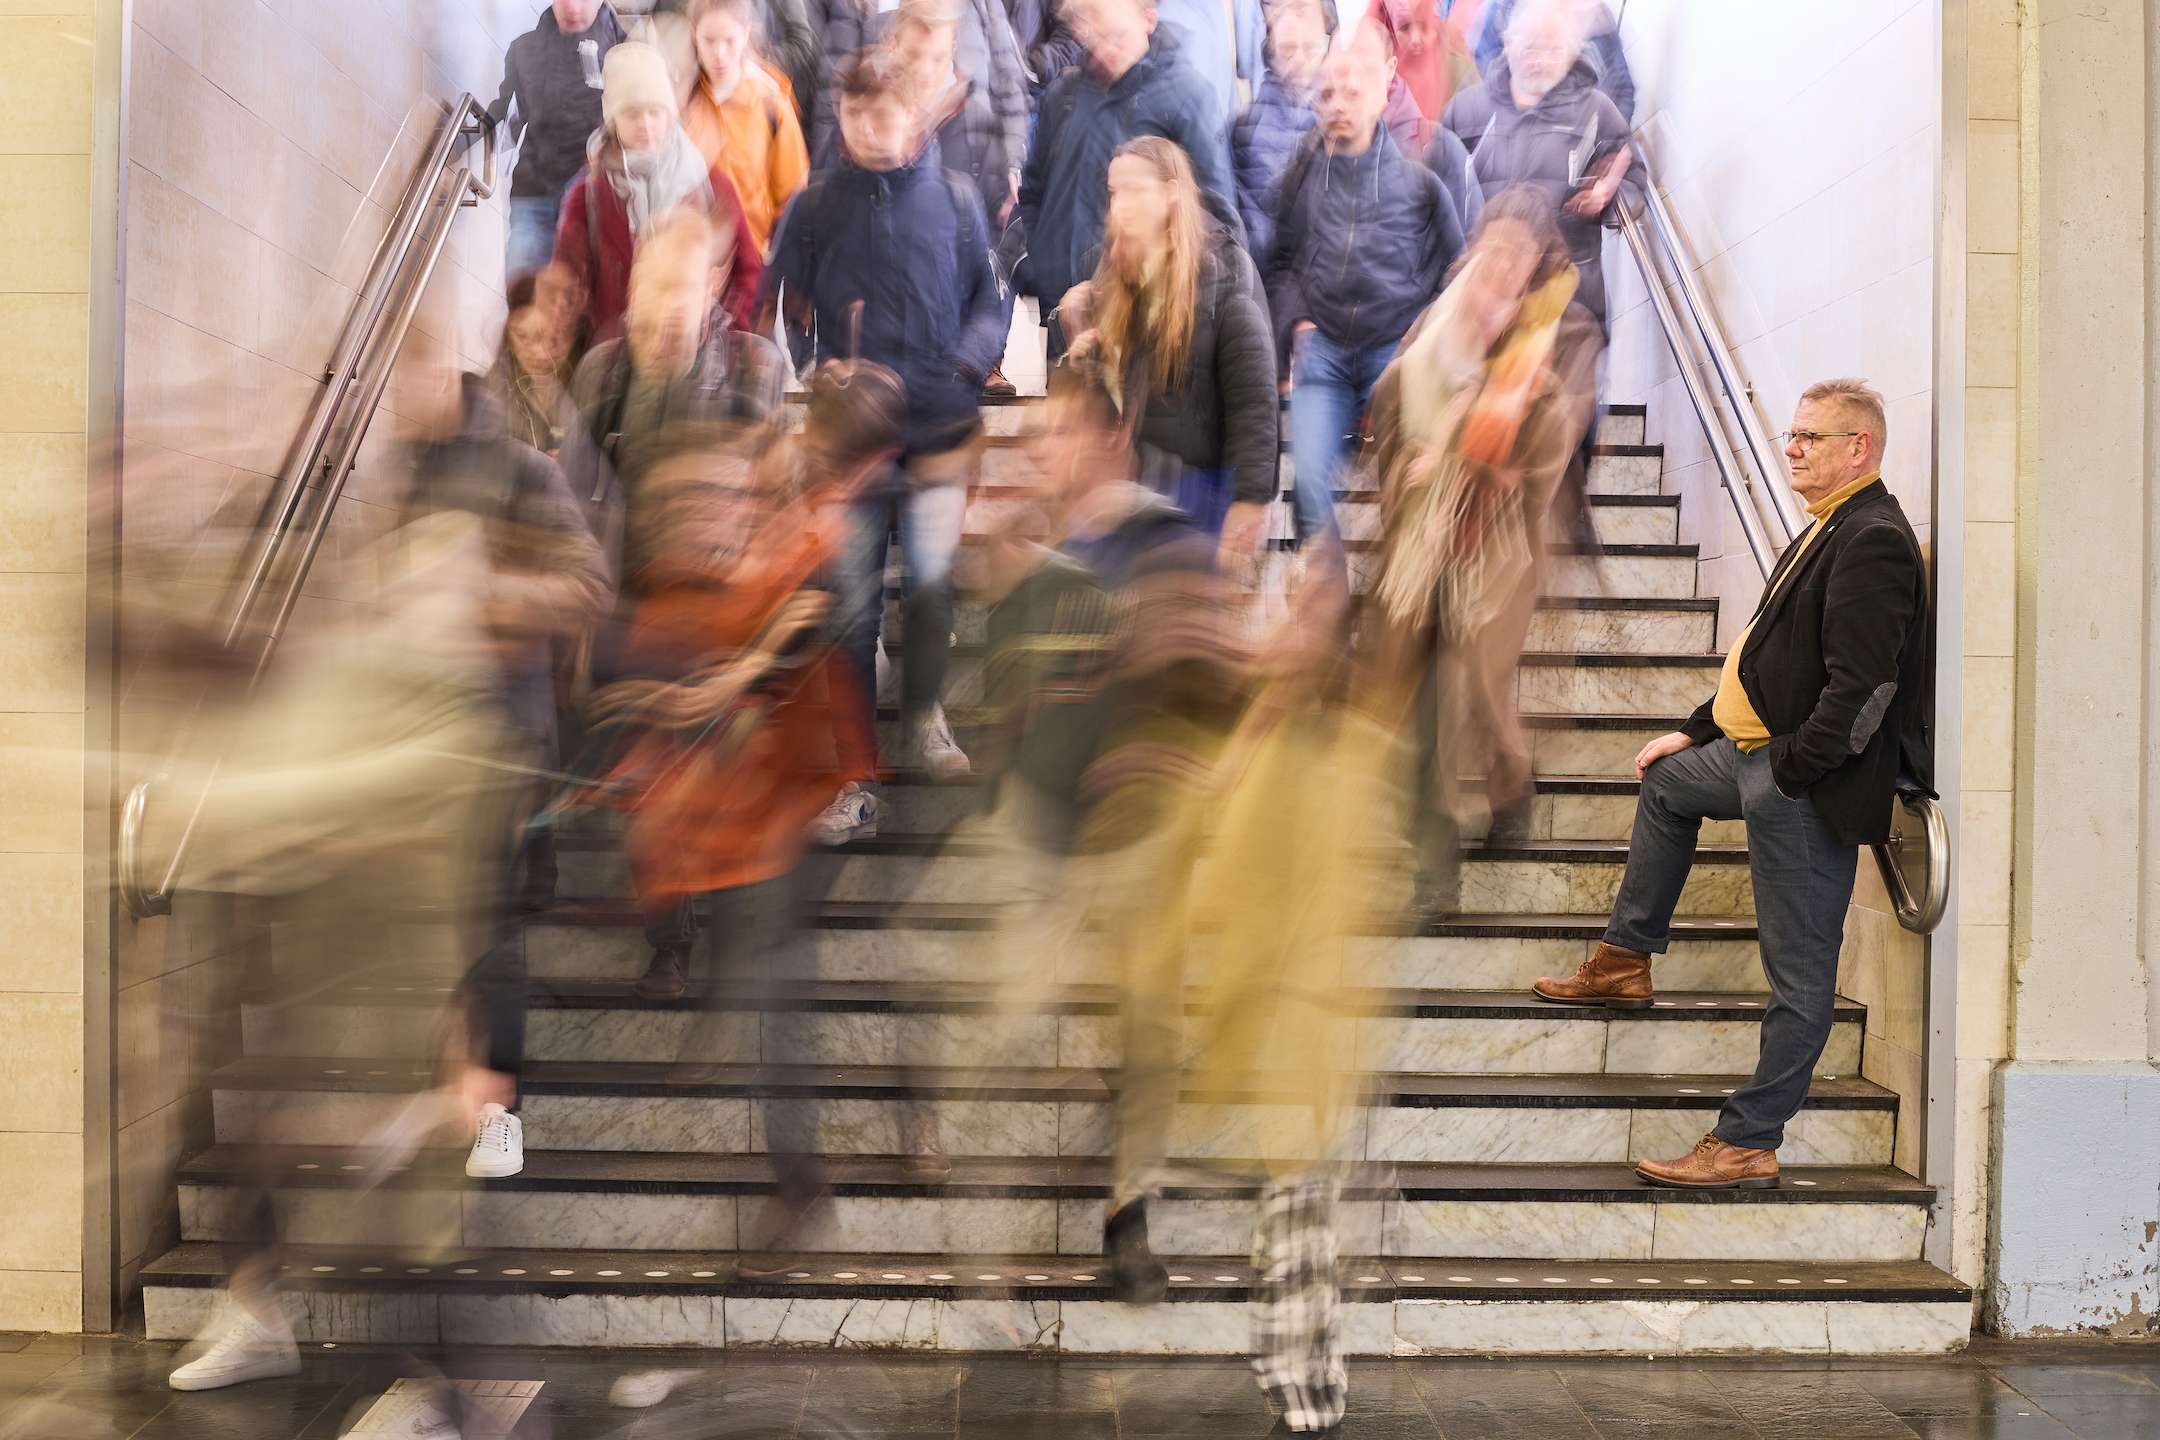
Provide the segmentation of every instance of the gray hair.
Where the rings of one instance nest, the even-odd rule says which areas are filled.
[[[1552,18],[1562,24],[1570,48],[1579,54],[1587,44],[1594,30],[1594,12],[1599,8],[1597,0],[1521,0],[1508,17],[1502,34],[1503,48],[1511,51],[1531,24]]]
[[[1874,441],[1874,460],[1881,461],[1886,443],[1886,417],[1885,402],[1881,393],[1864,379],[1845,377],[1821,381],[1807,387],[1800,396],[1801,404],[1824,403],[1835,405],[1856,427],[1864,430]]]

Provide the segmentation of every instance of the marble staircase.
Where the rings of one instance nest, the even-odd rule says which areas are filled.
[[[993,1030],[977,948],[999,901],[959,826],[981,797],[902,772],[889,785],[882,833],[812,861],[809,984],[776,996],[747,978],[673,1004],[635,996],[647,953],[619,848],[603,826],[566,841],[558,905],[529,919],[522,936],[532,977],[524,1173],[505,1181],[466,1180],[457,1151],[431,1151],[372,1193],[354,1189],[352,1150],[423,1077],[429,1022],[454,980],[425,921],[390,927],[379,964],[285,1003],[244,1007],[238,1056],[213,1077],[214,1144],[179,1171],[182,1241],[142,1275],[150,1335],[192,1334],[221,1284],[250,1169],[273,1173],[302,1333],[309,1339],[686,1346],[786,1345],[1148,1353],[1243,1353],[1254,1185],[1236,1117],[1281,1101],[1267,1074],[1190,1079],[1170,1130],[1179,1168],[1150,1222],[1174,1275],[1167,1304],[1139,1310],[1110,1301],[1099,1261],[1120,1047],[1106,960],[1091,934],[1053,958],[1055,989],[1010,1060],[984,1056]],[[1354,994],[1356,1062],[1369,1081],[1352,1121],[1342,1227],[1345,1342],[1354,1353],[1927,1353],[1965,1343],[1970,1292],[1920,1259],[1933,1191],[1892,1164],[1898,1097],[1862,1077],[1865,1011],[1841,999],[1833,1035],[1784,1150],[1785,1181],[1776,1191],[1676,1192],[1644,1186],[1631,1161],[1686,1150],[1752,1065],[1764,1000],[1743,831],[1709,825],[1653,1009],[1625,1013],[1544,1006],[1524,993],[1534,976],[1568,970],[1595,944],[1625,859],[1636,749],[1675,724],[1716,682],[1716,601],[1695,596],[1695,560],[1638,407],[1614,406],[1601,419],[1591,509],[1603,556],[1557,544],[1517,689],[1533,737],[1537,790],[1523,831],[1465,852],[1460,915],[1426,924],[1372,922],[1351,941],[1374,987]],[[814,1106],[835,1192],[782,1274],[738,1277],[730,1262],[777,1188],[763,1142],[768,1107]],[[990,439],[971,530],[1017,498],[1026,404],[985,406]],[[951,713],[967,744],[983,617],[964,602],[957,616]],[[1338,498],[1354,572],[1370,557],[1378,506],[1357,479]],[[943,1175],[904,1163],[909,1117],[930,1116],[953,1159]],[[1217,929],[1201,914],[1192,943],[1203,964]]]

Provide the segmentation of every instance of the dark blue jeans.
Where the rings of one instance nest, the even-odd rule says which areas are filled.
[[[1340,346],[1316,328],[1303,334],[1293,360],[1289,424],[1294,476],[1293,506],[1298,539],[1334,528],[1334,493],[1337,475],[1350,448],[1348,437],[1369,405],[1373,388],[1399,348],[1394,341],[1361,349]]]
[[[1773,784],[1767,750],[1745,755],[1723,737],[1660,760],[1644,776],[1623,880],[1604,939],[1611,944],[1654,955],[1668,949],[1671,918],[1693,862],[1701,821],[1742,819],[1746,829],[1762,961],[1771,994],[1762,1023],[1758,1063],[1750,1080],[1726,1101],[1713,1133],[1728,1145],[1775,1150],[1782,1142],[1784,1127],[1806,1099],[1813,1070],[1830,1036],[1843,928],[1856,877],[1857,847],[1840,844],[1806,798],[1787,798]]]

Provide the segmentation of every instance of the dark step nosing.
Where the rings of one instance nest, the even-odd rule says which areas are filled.
[[[1368,925],[1352,933],[1365,938],[1480,938],[1597,939],[1605,933],[1610,918],[1603,915],[1470,914],[1407,923]],[[1000,908],[990,904],[968,905],[916,902],[825,901],[814,908],[810,923],[822,930],[989,930],[1002,922]],[[527,918],[527,925],[643,928],[648,920],[629,899],[572,902]],[[1675,918],[1670,931],[1674,943],[1757,940],[1757,926],[1751,917],[1692,916]],[[1205,934],[1220,927],[1204,915],[1196,921],[1195,929]]]
[[[1620,669],[1665,668],[1706,669],[1722,667],[1724,655],[1708,653],[1668,653],[1549,651],[1524,651],[1518,659],[1523,668],[1616,668]]]
[[[884,1256],[805,1254],[778,1257],[790,1269],[769,1278],[736,1277],[734,1252],[468,1248],[420,1257],[389,1247],[288,1246],[285,1283],[317,1292],[590,1295],[621,1297],[713,1295],[738,1298],[978,1299],[1020,1297],[1086,1303],[1109,1299],[1108,1267],[1097,1256]],[[1339,1294],[1349,1304],[1433,1298],[1497,1301],[1578,1300],[1788,1302],[1800,1299],[1857,1303],[1970,1302],[1970,1288],[1925,1262],[1598,1262],[1492,1259],[1346,1257],[1337,1264]],[[1168,1303],[1246,1302],[1257,1289],[1250,1260],[1226,1257],[1173,1257]],[[143,1267],[144,1284],[177,1288],[223,1288],[227,1282],[228,1249],[210,1242],[183,1242]]]
[[[711,1006],[729,1011],[785,1014],[992,1015],[1001,1009],[996,986],[964,982],[827,981],[775,989],[750,982],[691,986],[680,999],[656,999],[638,995],[630,981],[534,980],[529,985],[526,1004],[536,1010],[698,1012]],[[1667,992],[1649,1009],[1551,1005],[1522,992],[1369,987],[1345,991],[1341,1017],[1364,1019],[1479,1019],[1601,1023],[1761,1022],[1768,1002],[1705,992]],[[300,1003],[334,1007],[374,1007],[441,1004],[437,987],[395,984],[361,984],[338,987]],[[1113,1016],[1121,1012],[1114,986],[1073,984],[1055,987],[1036,1012],[1056,1016]],[[1865,1021],[1865,1007],[1840,996],[1833,1006],[1834,1023],[1855,1024]],[[1203,989],[1189,991],[1183,1013],[1194,1016],[1210,1013]]]
[[[1627,597],[1605,596],[1554,596],[1540,595],[1538,609],[1593,611],[1716,613],[1719,604],[1718,597]]]
[[[1483,1164],[1351,1162],[1343,1170],[1343,1198],[1370,1201],[1547,1201],[1559,1203],[1766,1204],[1929,1204],[1935,1188],[1893,1167],[1786,1167],[1780,1189],[1688,1191],[1653,1186],[1624,1164]],[[771,1156],[528,1150],[519,1176],[475,1182],[463,1173],[461,1152],[437,1149],[382,1182],[398,1188],[653,1195],[765,1195],[777,1189]],[[827,1157],[826,1176],[832,1195],[862,1198],[1108,1199],[1115,1185],[1110,1159],[955,1157],[951,1174],[936,1179],[909,1174],[902,1157]],[[351,1152],[336,1148],[225,1146],[199,1153],[180,1166],[177,1183],[200,1187],[247,1186],[265,1179],[280,1189],[352,1189],[357,1182],[340,1168]],[[1263,1190],[1260,1161],[1177,1162],[1161,1190],[1164,1199],[1202,1201],[1256,1198]]]
[[[1698,559],[1700,546],[1694,543],[1642,542],[1599,543],[1594,545],[1571,541],[1554,541],[1546,544],[1546,553],[1559,556],[1606,556],[1616,558],[1651,558]]]
[[[727,1064],[686,1067],[636,1062],[531,1062],[522,1074],[521,1087],[527,1095],[786,1099],[947,1099],[1106,1102],[1117,1092],[1117,1071],[1041,1067],[976,1075],[945,1068]],[[1385,1072],[1360,1075],[1358,1089],[1371,1108],[1716,1109],[1743,1076],[1539,1075],[1480,1073],[1449,1075]],[[290,1093],[403,1093],[428,1082],[432,1071],[410,1062],[371,1062],[366,1059],[249,1057],[222,1068],[209,1078],[212,1090]],[[1310,1095],[1292,1078],[1186,1076],[1180,1094],[1187,1103],[1303,1103]],[[1896,1111],[1897,1094],[1862,1078],[1815,1078],[1806,1101],[1808,1108]]]

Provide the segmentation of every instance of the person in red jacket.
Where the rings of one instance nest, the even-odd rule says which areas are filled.
[[[730,255],[720,303],[730,326],[752,329],[763,262],[756,246],[742,240],[749,232],[737,191],[721,169],[708,166],[680,122],[675,84],[660,50],[639,42],[624,42],[609,51],[604,70],[603,123],[588,146],[588,163],[566,194],[553,255],[583,286],[591,332],[596,341],[618,333],[627,302],[630,271],[638,240],[660,216],[685,205],[706,211],[726,237]]]

